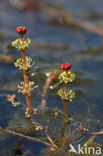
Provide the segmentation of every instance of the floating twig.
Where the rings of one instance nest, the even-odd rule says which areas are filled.
[[[47,142],[41,140],[33,137],[22,134],[17,132],[6,129],[0,129],[0,131],[2,131],[4,133],[8,133],[14,135],[19,136],[23,138],[25,138],[31,141],[35,141],[46,145],[47,146],[51,146],[49,147],[53,146]]]

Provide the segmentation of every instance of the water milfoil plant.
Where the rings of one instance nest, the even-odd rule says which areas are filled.
[[[72,101],[73,98],[75,98],[75,92],[73,92],[73,91],[69,89],[69,84],[73,82],[74,81],[76,76],[75,75],[75,74],[70,71],[71,67],[71,64],[67,63],[63,63],[65,64],[61,64],[61,68],[62,72],[59,74],[58,78],[60,82],[60,83],[64,83],[64,88],[60,89],[59,89],[57,94],[60,96],[64,103],[64,110],[65,120],[67,121],[69,120],[68,109],[68,101]]]
[[[32,81],[31,83],[29,80],[29,70],[34,64],[34,62],[33,62],[31,57],[26,56],[26,51],[29,47],[31,43],[31,41],[28,37],[25,41],[24,36],[26,34],[27,30],[28,29],[24,26],[21,26],[16,28],[16,31],[20,36],[21,37],[12,42],[12,46],[16,47],[21,53],[22,57],[23,58],[18,58],[14,64],[16,68],[17,66],[21,71],[22,69],[23,73],[24,81],[20,83],[17,87],[18,87],[18,93],[23,93],[21,94],[25,95],[27,104],[27,108],[26,115],[27,116],[29,117],[31,113],[32,115],[33,111],[33,107],[32,109],[31,99],[30,97],[33,92],[33,89],[36,87],[34,82]]]

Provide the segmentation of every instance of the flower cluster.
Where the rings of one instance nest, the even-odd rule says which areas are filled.
[[[61,83],[64,82],[65,84],[69,82],[73,82],[74,81],[76,77],[74,73],[71,73],[71,71],[68,71],[68,73],[65,71],[61,73],[58,77]]]
[[[72,101],[73,98],[75,98],[75,91],[74,93],[71,89],[67,94],[65,89],[60,89],[57,94],[61,97],[62,100],[71,101]]]
[[[20,85],[17,85],[18,89],[18,93],[22,93],[23,95],[28,94],[29,95],[34,92],[32,91],[39,86],[35,85],[37,86],[33,86],[36,84],[32,81],[30,83],[29,81],[29,86],[25,85],[25,83],[23,82],[20,83]],[[26,87],[30,88],[27,90]]]
[[[25,40],[24,41],[20,38],[18,39],[16,39],[16,40],[12,42],[12,46],[17,48],[19,51],[23,51],[27,49],[30,45],[31,44],[31,40],[28,38]]]
[[[27,56],[26,57],[26,66],[23,62],[23,59],[20,58],[15,61],[17,62],[14,62],[15,67],[19,67],[19,69],[25,71],[29,69],[36,64],[34,63],[36,62],[32,62],[32,58]]]

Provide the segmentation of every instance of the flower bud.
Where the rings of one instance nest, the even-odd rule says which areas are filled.
[[[24,26],[20,26],[22,27],[17,27],[16,30],[17,33],[20,34],[26,34],[27,30],[28,29]]]
[[[67,63],[63,63],[65,64],[61,64],[61,69],[64,70],[69,70],[71,68],[71,64]]]

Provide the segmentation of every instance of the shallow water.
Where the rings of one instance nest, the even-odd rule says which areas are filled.
[[[6,50],[5,52],[4,44],[10,42],[16,39],[17,35],[14,29],[19,25],[26,25],[28,29],[27,37],[28,36],[32,39],[32,47],[28,50],[27,55],[32,56],[37,65],[32,69],[34,74],[31,74],[30,79],[34,80],[40,87],[35,90],[35,94],[32,97],[32,103],[34,108],[40,108],[41,104],[42,95],[43,87],[45,83],[46,79],[46,74],[51,71],[55,71],[59,67],[62,62],[70,62],[72,65],[72,69],[77,76],[75,83],[71,85],[71,88],[76,91],[76,97],[74,101],[69,104],[69,112],[74,121],[73,122],[69,128],[68,126],[66,133],[68,137],[68,130],[73,135],[69,135],[70,139],[76,143],[74,140],[76,140],[82,144],[88,140],[88,135],[84,136],[78,136],[76,130],[81,122],[83,122],[90,132],[95,132],[103,130],[103,110],[102,106],[103,100],[102,96],[103,88],[103,77],[102,79],[103,71],[103,48],[102,44],[103,42],[103,38],[89,31],[82,29],[78,29],[70,27],[60,26],[55,24],[51,24],[52,17],[45,13],[41,11],[37,11],[34,9],[27,8],[23,11],[15,8],[10,5],[9,1],[1,1],[0,10],[0,34],[2,34],[1,38],[0,49],[0,54],[11,55],[16,56],[20,56],[20,52],[18,52],[14,49]],[[17,127],[21,128],[18,131],[23,133],[22,128],[25,129],[26,125],[24,115],[26,107],[24,96],[18,95],[18,100],[22,100],[22,106],[15,108],[6,100],[6,95],[16,93],[17,91],[16,85],[23,80],[22,75],[19,70],[15,68],[13,64],[9,65],[10,64],[1,63],[0,74],[0,83],[1,87],[0,92],[0,125],[3,129],[7,127],[13,131]],[[103,17],[103,1],[99,0],[99,2],[96,0],[87,1],[75,0],[68,2],[64,0],[59,0],[58,2],[52,1],[51,4],[59,6],[70,12],[71,15],[76,18],[86,20],[95,23],[101,22]],[[49,90],[48,93],[46,109],[43,114],[34,117],[32,120],[44,125],[48,124],[49,126],[49,135],[54,139],[59,138],[62,126],[63,126],[63,119],[61,118],[54,119],[52,115],[52,109],[57,106],[63,113],[63,104],[61,100],[56,96],[56,89],[53,90]],[[39,155],[47,155],[48,147],[40,143],[35,142],[24,139],[22,139],[21,147],[21,151],[22,155],[34,156]],[[13,148],[15,148],[19,137],[8,134],[3,134],[3,132],[0,136],[0,155],[16,155]],[[95,143],[103,145],[103,135],[99,136],[96,136]],[[44,134],[34,134],[29,135],[45,140]],[[54,81],[51,85],[55,85]],[[47,122],[47,117],[49,121],[49,124]],[[45,2],[50,4],[47,0]]]

